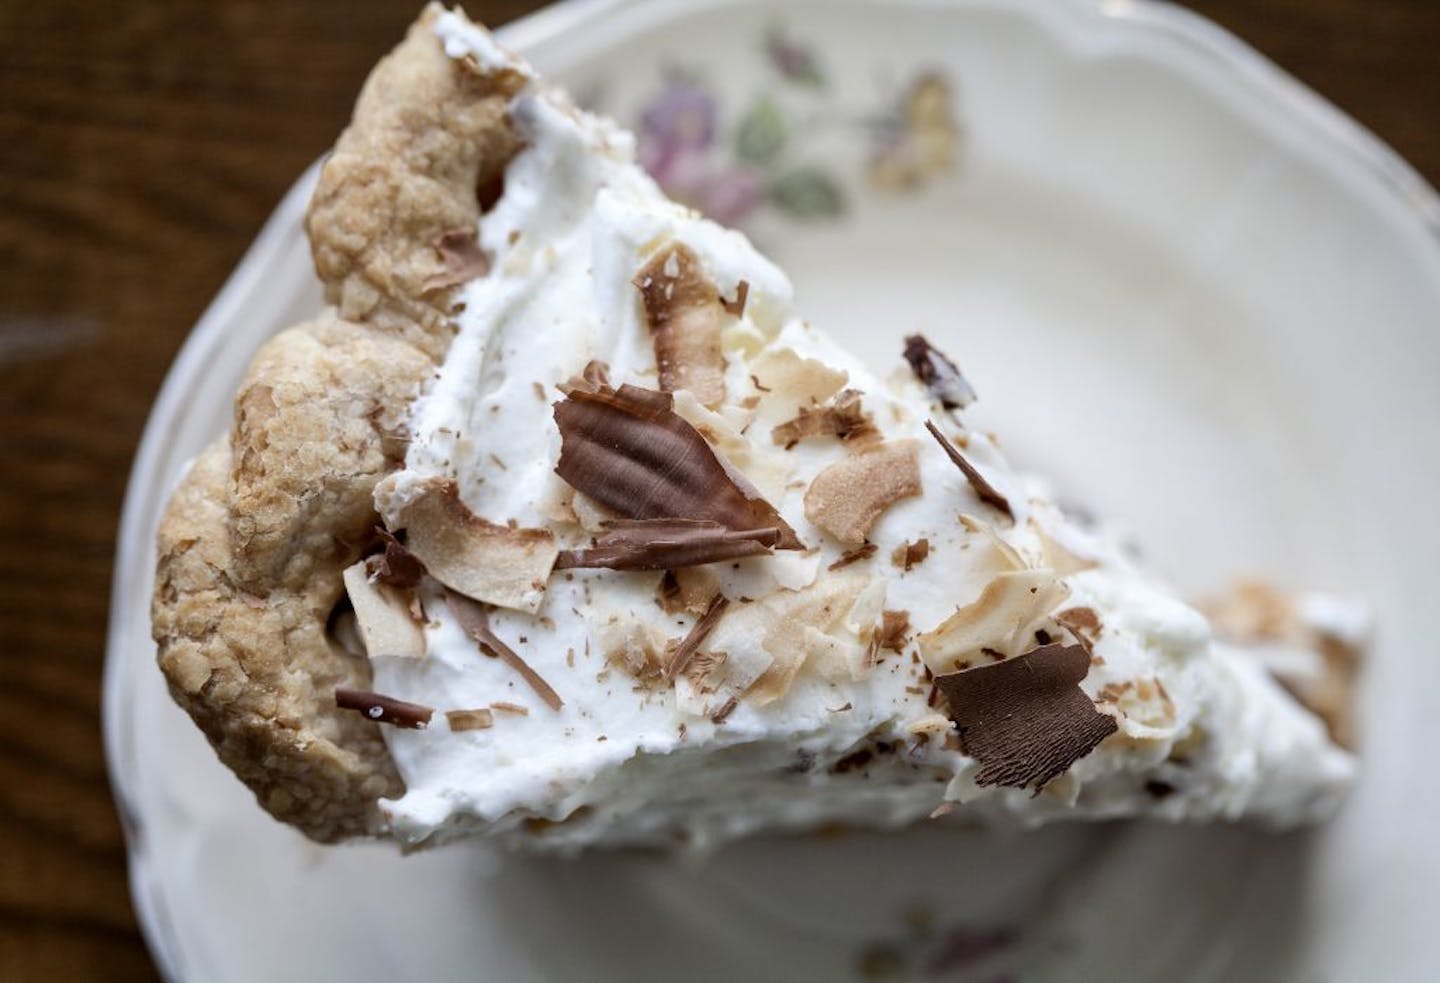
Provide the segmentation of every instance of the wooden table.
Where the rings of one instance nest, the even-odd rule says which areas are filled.
[[[179,344],[288,185],[334,138],[369,67],[399,36],[417,4],[376,0],[322,0],[277,4],[254,0],[155,0],[115,4],[6,0],[0,6],[0,544],[0,928],[0,980],[153,978],[154,973],[129,906],[123,845],[103,765],[98,705],[113,543],[127,469],[151,401]],[[1428,0],[1199,0],[1193,5],[1247,39],[1398,147],[1434,184],[1440,181],[1440,3]],[[538,4],[470,1],[471,13],[498,24]]]

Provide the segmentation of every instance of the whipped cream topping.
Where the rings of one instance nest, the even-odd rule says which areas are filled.
[[[581,569],[552,573],[536,613],[495,609],[489,623],[565,701],[552,711],[505,662],[482,654],[436,593],[422,594],[427,652],[422,659],[374,656],[375,690],[442,710],[503,705],[490,728],[452,733],[440,713],[429,730],[385,730],[408,791],[384,807],[397,836],[414,843],[482,831],[543,830],[536,843],[571,849],[595,843],[716,842],[763,829],[805,828],[834,821],[885,828],[923,818],[948,801],[966,815],[1036,822],[1071,816],[1259,817],[1281,825],[1308,821],[1329,811],[1352,775],[1352,759],[1242,651],[1214,643],[1204,617],[1175,599],[1109,541],[1067,522],[1036,481],[1011,471],[991,438],[971,432],[964,455],[1011,504],[1014,522],[984,503],[924,429],[933,401],[900,362],[883,377],[845,353],[799,318],[788,279],[742,237],[669,200],[634,162],[633,138],[532,82],[512,103],[512,117],[526,144],[506,170],[503,195],[478,227],[493,270],[463,288],[458,334],[431,388],[415,403],[406,465],[376,493],[387,520],[433,478],[454,480],[468,509],[491,522],[548,529],[564,549],[589,545],[571,489],[554,472],[561,441],[550,406],[592,359],[606,362],[612,382],[659,388],[652,334],[633,278],[661,246],[678,241],[693,251],[723,298],[749,286],[744,312],[723,330],[726,400],[712,411],[681,390],[673,404],[772,503],[809,549],[708,565],[731,604],[705,645],[726,654],[725,671],[752,680],[774,662],[765,640],[776,624],[810,603],[837,606],[838,615],[799,629],[806,659],[786,692],[767,704],[681,676],[673,686],[639,678],[617,653],[656,651],[690,631],[695,613],[668,614],[657,601],[660,573]],[[972,602],[1015,556],[1029,569],[1054,569],[1067,594],[1059,608],[1090,607],[1102,626],[1082,689],[1117,716],[1119,730],[1034,797],[1029,790],[975,785],[975,768],[930,703],[931,685],[914,640]],[[777,446],[770,431],[807,403],[795,385],[763,385],[796,374],[856,389],[884,441],[915,441],[922,494],[890,504],[867,534],[874,555],[830,571],[847,549],[808,519],[804,496],[815,476],[851,451],[830,436]],[[519,63],[483,31],[448,13],[435,26],[448,55],[513,70]],[[914,631],[902,651],[867,664],[868,635],[881,611],[905,612]],[[924,538],[929,556],[907,571],[891,554]]]

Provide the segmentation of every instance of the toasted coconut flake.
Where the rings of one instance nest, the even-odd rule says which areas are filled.
[[[772,441],[789,449],[801,440],[818,436],[834,436],[844,441],[859,444],[880,440],[880,433],[869,414],[865,413],[862,403],[863,393],[854,389],[844,389],[829,402],[818,408],[805,407],[792,419],[772,428]]]
[[[1014,516],[1009,503],[960,452],[951,440],[944,435],[932,421],[926,421],[926,427],[952,461],[962,472],[978,497],[984,502],[1002,511],[1013,520]]]
[[[907,724],[905,729],[908,733],[915,734],[935,735],[948,733],[954,728],[954,724],[948,717],[938,713],[931,713],[923,716]]]
[[[1037,529],[1039,539],[1044,550],[1046,565],[1062,576],[1096,568],[1100,565],[1096,560],[1076,553],[1043,529]]]
[[[533,613],[540,605],[545,585],[558,552],[550,532],[540,529],[511,528],[493,523],[474,515],[460,500],[455,482],[432,478],[406,503],[395,518],[397,525],[406,529],[408,550],[423,563],[429,574],[449,588],[477,601]]]
[[[682,675],[687,679],[698,693],[712,692],[714,688],[712,681],[722,671],[728,656],[723,652],[701,651],[695,653],[690,659]]]
[[[624,384],[619,390],[570,391],[566,399],[555,404],[554,413],[563,440],[556,472],[573,487],[629,519],[688,519],[714,522],[733,532],[778,529],[777,549],[800,549],[804,546],[776,510],[737,473],[725,466],[697,430],[673,411],[671,395]]]
[[[667,659],[666,640],[659,630],[638,620],[615,618],[600,627],[596,639],[604,653],[607,664],[621,669],[646,686],[662,688],[667,681],[664,671]]]
[[[426,654],[425,634],[410,614],[410,599],[399,590],[370,580],[365,562],[361,561],[346,569],[342,576],[355,616],[365,651],[370,657],[387,656],[419,658]]]
[[[719,576],[712,570],[704,567],[694,567],[667,571],[660,582],[657,599],[662,609],[670,615],[684,611],[695,614],[703,614],[720,590]]]
[[[734,415],[719,413],[706,409],[689,392],[681,391],[674,394],[672,410],[703,436],[727,471],[737,483],[771,502],[783,496],[793,473],[793,458],[759,441],[752,442],[746,432],[753,421],[743,420]]]
[[[434,713],[430,707],[397,699],[372,692],[341,687],[334,690],[334,696],[337,707],[360,712],[369,719],[407,729],[423,729],[427,727]]]
[[[861,653],[859,638],[840,637],[846,617],[869,580],[862,575],[850,573],[822,579],[803,591],[776,591],[751,607],[760,611],[764,628],[761,645],[772,660],[770,666],[745,691],[746,700],[761,707],[787,694],[800,669],[812,654],[827,654],[834,662],[847,662],[843,655],[827,651],[837,645]],[[722,648],[717,640],[712,647]]]
[[[779,530],[773,527],[734,532],[715,522],[680,519],[647,519],[610,521],[604,533],[590,549],[560,551],[554,569],[581,568],[605,568],[621,570],[667,570],[769,553],[779,538]]]
[[[922,493],[916,440],[902,440],[878,444],[847,456],[823,470],[812,482],[804,497],[805,514],[811,521],[841,542],[850,545],[860,545],[879,516],[897,501]]]
[[[712,281],[706,277],[696,254],[682,243],[675,242],[655,254],[632,281],[640,291],[652,333],[661,389],[668,392],[686,388],[704,405],[712,409],[722,404],[725,397],[725,362],[722,345],[723,327],[734,317],[722,301]]]
[[[484,654],[500,659],[515,670],[552,710],[559,711],[564,704],[561,698],[539,674],[491,630],[485,606],[453,590],[447,590],[445,595],[447,604],[462,628],[476,640]]]
[[[831,678],[854,678],[851,667],[858,666],[864,654],[864,644],[856,634],[851,613],[870,578],[848,571],[821,579],[803,590],[775,590],[756,601],[732,604],[704,643],[704,650],[691,659],[692,671],[702,659],[715,661],[700,680],[687,671],[685,685],[676,685],[680,706],[688,712],[709,713],[724,694],[741,695],[752,705],[763,706],[783,696],[802,667],[812,661]],[[706,699],[706,694],[721,694],[717,699]]]
[[[919,636],[920,652],[928,668],[935,673],[950,672],[988,649],[1003,658],[1029,643],[1033,625],[1051,611],[1069,592],[1050,570],[1024,570],[999,573],[988,583],[977,600],[957,611],[934,629]]]
[[[1306,628],[1295,603],[1289,595],[1262,581],[1243,579],[1232,583],[1225,594],[1202,605],[1202,609],[1216,631],[1225,637],[1243,643],[1283,641],[1302,642]]]
[[[892,552],[891,559],[893,564],[907,572],[927,558],[930,551],[930,543],[928,538],[922,538],[912,542],[907,542],[898,547]]]
[[[977,398],[975,392],[953,361],[929,343],[923,335],[915,334],[905,338],[904,356],[916,376],[929,390],[933,397],[947,410],[962,409],[974,402]]]
[[[487,729],[493,726],[493,714],[490,708],[452,710],[445,712],[450,731],[458,732]]]
[[[529,716],[529,708],[523,705],[511,702],[503,701],[497,701],[491,704],[491,709],[495,711],[515,716]]]
[[[723,656],[723,670],[713,681],[714,689],[735,693],[743,692],[765,673],[776,661],[764,647],[764,637],[775,619],[770,605],[749,601],[740,601],[730,606],[727,613],[707,640],[706,651]],[[698,712],[702,702],[681,691],[679,695],[683,705],[691,712]]]
[[[424,565],[392,534],[381,526],[376,526],[375,531],[383,544],[383,552],[366,557],[366,569],[371,580],[397,589],[410,589],[418,586],[426,572]]]
[[[936,675],[935,684],[945,696],[950,718],[955,722],[962,749],[981,764],[973,780],[978,786],[1034,787],[1037,792],[1117,730],[1116,718],[1098,711],[1079,685],[1088,672],[1090,661],[1082,646],[1048,645],[1004,661],[963,671]]]
[[[722,595],[717,594],[704,614],[699,618],[686,635],[674,648],[664,668],[664,677],[672,680],[678,675],[684,673],[701,645],[710,634],[729,605],[729,600]]]
[[[1355,603],[1328,598],[1304,604],[1263,581],[1240,580],[1225,595],[1201,606],[1219,637],[1248,648],[1292,696],[1324,722],[1333,741],[1352,750],[1356,745],[1355,685],[1365,656],[1370,630],[1370,613]],[[1279,660],[1272,658],[1275,653],[1289,653]]]
[[[1017,550],[1001,537],[992,525],[971,515],[961,513],[958,518],[961,524],[967,531],[980,534],[985,539],[991,550],[998,571],[1016,571],[1028,569],[1029,565]]]
[[[765,349],[752,363],[752,382],[765,396],[764,405],[774,407],[774,414],[793,414],[798,408],[819,405],[842,389],[848,380],[848,374],[815,359],[803,357],[789,347]]]
[[[422,285],[425,292],[453,287],[488,274],[491,266],[489,259],[479,245],[475,232],[453,231],[443,235],[436,241],[435,249],[445,268],[431,277]]]

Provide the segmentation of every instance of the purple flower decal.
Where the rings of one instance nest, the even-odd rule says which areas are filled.
[[[706,151],[714,141],[718,111],[714,96],[688,76],[677,72],[668,77],[664,88],[643,110],[639,129],[640,159],[643,166],[659,179],[661,172],[669,168],[679,155]]]
[[[745,217],[765,199],[764,181],[758,173],[743,164],[721,165],[714,158],[717,131],[718,109],[715,97],[692,78],[679,72],[670,74],[662,91],[643,108],[639,129],[638,160],[669,195],[722,223],[735,224]]]
[[[650,161],[644,161],[647,169],[670,197],[699,211],[722,224],[735,224],[750,214],[765,198],[764,180],[757,172],[742,165],[717,167],[709,154],[701,150],[678,149],[652,167]]]
[[[765,188],[763,178],[753,170],[742,167],[735,167],[715,175],[706,186],[696,206],[701,211],[721,224],[734,225],[747,216],[765,200]]]
[[[777,24],[763,38],[764,54],[783,85],[768,75],[769,89],[756,92],[743,112],[731,121],[722,120],[717,96],[692,73],[676,67],[666,72],[660,91],[640,108],[637,159],[667,194],[724,224],[737,225],[760,208],[771,209],[793,220],[830,220],[846,210],[848,194],[831,161],[821,161],[816,136],[845,123],[846,118],[815,104],[823,92],[800,93],[796,87],[824,88],[826,80],[813,47],[799,42]],[[848,122],[869,131],[870,155],[866,173],[874,186],[887,189],[915,188],[951,166],[958,130],[952,114],[950,90],[944,78],[928,72],[918,77],[897,104],[883,113]]]

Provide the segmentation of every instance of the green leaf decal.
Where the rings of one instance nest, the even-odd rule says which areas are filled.
[[[786,136],[785,122],[779,107],[771,97],[761,97],[755,101],[739,124],[736,139],[736,153],[741,160],[760,165],[768,164],[777,157],[785,142]]]
[[[816,219],[833,217],[843,213],[845,206],[845,195],[836,180],[820,169],[812,167],[803,167],[786,173],[771,183],[769,190],[770,198],[777,208],[794,217],[804,219]]]

